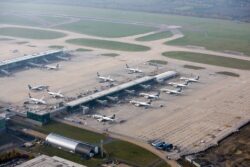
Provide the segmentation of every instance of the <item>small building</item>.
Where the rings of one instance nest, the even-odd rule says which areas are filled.
[[[45,155],[41,155],[37,157],[21,164],[16,167],[86,167],[86,166],[70,161],[56,156],[50,157]]]
[[[28,118],[37,122],[41,123],[42,125],[46,124],[50,122],[50,113],[46,112],[41,112],[43,111],[36,112],[28,111],[27,114],[27,118]]]
[[[95,146],[90,144],[75,140],[68,138],[65,137],[54,133],[50,133],[46,138],[45,140],[47,144],[49,144],[58,148],[61,149],[71,152],[75,153],[88,157],[92,157],[100,152],[98,146]]]

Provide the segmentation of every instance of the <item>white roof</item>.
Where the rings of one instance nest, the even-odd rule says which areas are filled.
[[[50,142],[48,143],[53,144],[61,147],[64,148],[74,151],[75,151],[76,146],[80,143],[79,142],[72,139],[67,138],[53,133],[50,133],[46,138],[46,142]]]

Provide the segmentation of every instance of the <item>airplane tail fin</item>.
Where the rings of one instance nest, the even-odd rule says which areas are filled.
[[[156,95],[157,96],[159,97],[161,92],[159,90]]]
[[[182,87],[181,86],[178,90],[178,92],[181,92],[182,91]]]
[[[32,98],[31,94],[29,92],[28,96],[29,94],[29,98]]]
[[[126,64],[126,68],[129,68],[128,64]]]
[[[152,102],[152,100],[149,100],[148,104],[151,104]]]
[[[28,85],[29,90],[33,89],[32,88],[32,86],[30,85]]]
[[[188,85],[189,83],[189,81],[187,79],[184,84],[184,85]]]
[[[112,115],[111,119],[115,119],[116,115],[114,113],[113,116]]]
[[[197,75],[196,80],[199,80],[200,77],[198,76]]]
[[[98,71],[97,74],[98,78],[100,75]]]

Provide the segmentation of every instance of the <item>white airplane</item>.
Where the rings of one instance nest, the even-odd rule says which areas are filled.
[[[55,65],[57,66],[45,65],[43,67],[49,70],[58,70],[59,68],[59,64]]]
[[[182,87],[179,88],[174,90],[170,89],[166,89],[166,88],[160,90],[163,92],[165,92],[169,94],[173,94],[177,95],[184,94],[180,91],[182,91]]]
[[[0,70],[0,72],[7,76],[10,76],[12,74],[10,72],[4,69]]]
[[[105,77],[100,75],[98,71],[97,73],[97,77],[101,80],[105,82],[114,82],[115,80],[110,77],[111,76]]]
[[[142,96],[148,99],[159,99],[160,93],[159,91],[157,94],[153,94],[143,93],[139,93],[139,96]]]
[[[135,94],[135,90],[131,90],[128,89],[124,90],[125,92],[131,95],[134,95]]]
[[[168,84],[173,86],[176,87],[187,87],[189,82],[187,81],[183,82],[185,83],[181,83],[169,82]]]
[[[106,100],[98,100],[97,98],[96,102],[104,106],[107,106],[108,105],[108,101]]]
[[[28,62],[27,64],[32,67],[42,68],[44,66],[41,64],[34,63],[32,62]]]
[[[55,98],[64,98],[64,96],[65,95],[61,94],[61,91],[55,92],[49,91],[49,89],[47,89],[48,94]]]
[[[61,60],[68,61],[70,60],[70,58],[65,56],[56,56],[57,58]]]
[[[198,82],[199,78],[199,76],[198,76],[194,78],[181,77],[180,80],[184,80],[190,82]]]
[[[113,122],[115,121],[115,114],[111,116],[105,116],[96,114],[91,116],[93,117],[93,118],[98,120],[100,122],[104,122],[108,121]]]
[[[40,85],[32,87],[31,85],[28,85],[29,90],[37,91],[41,91],[45,90],[49,88],[49,86],[44,85]]]
[[[126,68],[125,69],[132,73],[143,73],[143,71],[138,68],[133,68],[129,67],[126,63]]]
[[[40,99],[33,98],[29,93],[29,98],[30,102],[32,102],[36,104],[46,105],[47,104],[46,101],[42,100],[45,99],[43,97]]]
[[[136,107],[145,107],[146,108],[151,106],[151,104],[152,100],[151,100],[147,102],[143,102],[132,100],[128,103],[134,104]]]

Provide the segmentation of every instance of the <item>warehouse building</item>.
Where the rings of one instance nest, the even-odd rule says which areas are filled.
[[[45,155],[41,155],[37,157],[21,164],[16,167],[86,167],[86,166],[70,161],[56,156],[50,157]]]
[[[99,147],[86,143],[68,138],[62,136],[54,133],[50,133],[46,138],[45,140],[47,144],[51,145],[60,149],[74,153],[76,153],[86,157],[92,157],[97,154],[99,153]]]

